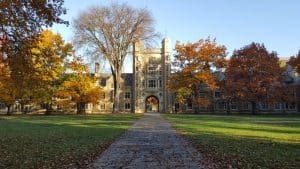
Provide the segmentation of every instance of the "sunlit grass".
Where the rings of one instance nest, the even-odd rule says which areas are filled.
[[[70,115],[64,116],[0,116],[0,168],[67,168],[68,165],[72,165],[77,166],[82,164],[83,160],[91,159],[97,152],[102,151],[115,138],[121,134],[140,116],[132,114],[119,115],[102,115],[80,116],[74,116]]]
[[[295,168],[300,165],[300,116],[248,116],[204,115],[166,115],[167,118],[171,120],[176,128],[194,142],[197,147],[205,154],[206,153],[210,158],[214,158],[214,161],[220,161],[222,167],[227,167],[231,165],[237,168]]]

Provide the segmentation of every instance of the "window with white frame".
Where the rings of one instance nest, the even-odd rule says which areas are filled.
[[[129,92],[125,92],[125,99],[130,99],[131,95],[131,93]]]
[[[261,103],[261,109],[264,110],[268,109],[268,104],[266,103]]]
[[[125,109],[127,110],[131,108],[131,104],[129,103],[125,103]]]
[[[149,66],[148,69],[148,75],[156,75],[156,67],[154,66]]]
[[[153,80],[148,80],[148,87],[151,88],[156,88],[156,80],[151,79]]]
[[[291,104],[286,104],[286,109],[293,110],[295,109],[295,103],[289,103]]]
[[[231,106],[232,111],[233,110],[237,110],[237,104],[236,103],[232,103]]]
[[[281,108],[281,103],[275,103],[274,106],[275,111],[276,110],[280,110]]]

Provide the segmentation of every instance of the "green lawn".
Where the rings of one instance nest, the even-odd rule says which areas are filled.
[[[117,114],[119,115],[99,115],[79,116],[75,115],[55,116],[0,116],[0,168],[4,168],[8,169],[13,168],[65,168],[68,166],[81,166],[88,162],[98,153],[102,151],[117,137],[121,134],[131,125],[133,121],[140,117],[139,115],[129,114],[123,115]]]
[[[174,115],[170,114],[164,116],[170,120],[177,130],[185,136],[204,154],[204,158],[207,163],[215,164],[217,168],[279,168],[300,168],[300,116],[293,115],[289,116],[252,116],[202,115]]]

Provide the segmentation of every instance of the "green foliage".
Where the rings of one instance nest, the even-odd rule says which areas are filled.
[[[249,168],[287,168],[291,169],[300,166],[299,160],[300,148],[300,116],[235,116],[213,115],[166,115],[166,117],[172,121],[174,125],[181,133],[189,138],[205,157],[205,161],[209,161],[209,165],[216,165],[220,168]]]
[[[125,115],[104,115],[82,116],[72,116],[74,115],[65,116],[0,116],[0,168],[12,169],[15,168],[53,168],[57,169],[62,168],[67,168],[73,166],[73,168],[81,168],[85,162],[91,162],[85,160],[91,160],[98,153],[102,152],[114,139],[122,134],[139,116],[132,114],[127,114]]]

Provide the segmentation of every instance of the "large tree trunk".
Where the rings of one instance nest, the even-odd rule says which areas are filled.
[[[20,105],[21,103],[21,110],[20,111],[24,114],[28,113],[26,112],[24,103],[21,102]]]
[[[47,103],[46,107],[46,111],[45,114],[47,115],[51,115],[53,109],[52,108],[52,101],[51,103]]]
[[[252,114],[255,115],[256,113],[256,102],[254,101],[251,102],[252,108]]]
[[[227,104],[226,107],[226,113],[229,114],[231,113],[231,106],[230,101],[227,101],[226,104]]]
[[[75,104],[77,105],[77,114],[85,114],[86,110],[85,112],[85,103],[80,102],[80,103]]]
[[[112,68],[111,67],[113,77],[114,85],[114,91],[113,96],[114,94],[113,101],[113,113],[118,113],[120,112],[119,108],[120,92],[120,86],[121,74],[121,70],[115,71],[114,72]]]
[[[7,106],[7,115],[11,115],[11,111],[9,110],[11,110],[11,106],[13,105],[9,104]]]

